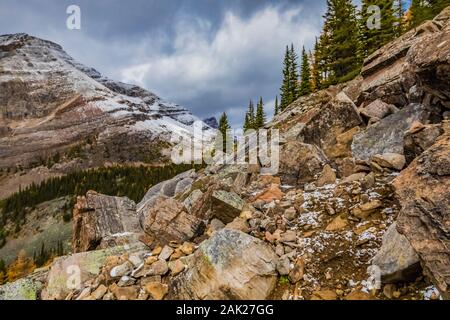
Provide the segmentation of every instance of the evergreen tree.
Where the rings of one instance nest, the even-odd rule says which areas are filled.
[[[360,54],[361,48],[358,21],[356,15],[356,9],[351,0],[328,0],[323,33],[321,34],[320,54],[325,60],[320,68],[326,79],[324,86],[350,80],[358,74],[361,66],[362,58]]]
[[[290,73],[289,71],[290,77],[290,81],[291,85],[290,86],[291,90],[290,99],[290,103],[294,102],[300,95],[299,76],[299,74],[298,69],[299,71],[298,62],[298,57],[293,44],[291,44],[290,53]]]
[[[7,279],[7,269],[6,264],[3,259],[0,259],[0,285],[6,283]]]
[[[450,0],[412,0],[410,9],[411,19],[411,27],[417,27],[426,20],[431,20],[445,8],[450,5]]]
[[[312,92],[311,83],[311,72],[309,60],[308,56],[306,52],[305,47],[303,47],[302,52],[301,76],[300,88],[299,92],[300,96],[303,96],[308,94]]]
[[[313,59],[312,63],[311,76],[311,88],[314,92],[319,90],[320,88],[321,83],[322,79],[321,78],[321,74],[319,70],[319,63],[320,59],[319,52],[319,43],[317,37],[316,40],[314,48],[314,52],[312,56]]]
[[[299,96],[299,91],[300,87],[299,85],[298,62],[297,64],[298,57],[295,51],[293,44],[290,45],[292,47],[286,46],[286,50],[283,65],[283,79],[282,83],[280,97],[281,95],[280,111],[284,110],[286,107],[296,100]]]
[[[255,128],[256,130],[261,128],[264,126],[266,119],[266,118],[264,110],[264,106],[262,97],[261,97],[257,105],[257,109],[255,119]]]
[[[280,110],[279,109],[278,96],[277,94],[275,101],[274,111],[274,115],[278,115],[278,114]]]
[[[248,110],[246,113],[243,127],[244,131],[251,130],[249,129],[254,129],[255,125],[255,112],[253,102],[254,101],[250,100]]]
[[[284,59],[283,64],[283,76],[282,85],[280,89],[281,93],[280,92],[281,101],[280,105],[280,109],[283,110],[291,103],[291,94],[292,90],[291,89],[290,72],[291,68],[290,65],[291,63],[289,47],[287,45]]]
[[[222,150],[220,151],[226,152],[227,150],[227,145],[233,143],[232,139],[233,138],[228,135],[227,131],[231,129],[231,128],[229,124],[227,115],[224,111],[220,118],[219,123],[219,132],[222,136],[223,141]],[[220,145],[216,147],[220,148]]]
[[[367,56],[371,54],[395,38],[398,34],[398,26],[400,19],[394,5],[394,0],[362,0],[361,25],[361,34],[364,50],[364,55]],[[381,17],[379,28],[375,25],[375,21],[372,17],[374,12],[369,10],[371,6],[377,6],[380,10]]]

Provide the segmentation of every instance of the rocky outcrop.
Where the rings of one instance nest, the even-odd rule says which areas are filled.
[[[73,252],[82,252],[123,244],[130,242],[136,241],[138,232],[142,231],[137,216],[135,203],[127,198],[112,197],[103,195],[90,191],[83,197],[78,197],[77,202],[73,211],[73,237],[72,244]]]
[[[414,281],[420,273],[421,269],[418,256],[405,236],[398,233],[397,228],[397,224],[393,223],[386,232],[384,236],[382,245],[378,253],[373,259],[372,263],[379,268],[382,282],[385,283],[389,283],[401,281]]]
[[[321,173],[325,164],[329,161],[328,160],[322,151],[317,146],[296,141],[290,141],[283,145],[280,154],[280,174],[283,184],[292,185],[300,185],[311,182],[313,181],[316,175]]]
[[[429,112],[420,104],[411,104],[396,113],[386,117],[360,133],[356,134],[353,140],[352,147],[352,153],[354,158],[362,160],[369,160],[373,156],[379,154],[391,153],[404,154],[404,137],[405,133],[415,121],[425,122],[429,117]]]
[[[404,234],[418,254],[425,272],[432,280],[444,297],[449,298],[450,275],[449,273],[450,257],[449,253],[450,241],[449,228],[450,214],[449,210],[450,206],[450,153],[450,137],[447,133],[439,139],[434,145],[412,162],[410,166],[399,175],[394,182],[396,193],[402,207],[398,220],[398,229],[400,233]]]
[[[143,227],[145,232],[156,241],[163,244],[168,243],[171,241],[177,241],[182,242],[190,240],[202,234],[205,228],[204,222],[194,215],[188,213],[184,206],[181,203],[174,199],[161,196],[156,199],[153,205],[144,215]]]
[[[194,266],[172,280],[170,285],[169,298],[176,299],[216,300],[227,299],[261,300],[267,298],[275,287],[277,278],[276,273],[276,267],[277,257],[271,248],[262,241],[235,230],[224,229],[215,233],[212,238],[202,243],[191,259]]]
[[[49,271],[46,285],[41,295],[42,300],[62,300],[66,298],[68,294],[74,290],[80,290],[83,283],[96,277],[101,271],[102,267],[110,256],[121,254],[125,252],[131,253],[143,250],[144,246],[136,244],[131,246],[122,246],[88,252],[84,252],[57,258],[52,264]]]
[[[160,183],[150,188],[147,192],[144,197],[137,206],[137,210],[141,224],[144,218],[147,211],[154,206],[156,200],[162,196],[172,198],[184,192],[190,188],[197,175],[194,169],[186,172],[182,173],[171,179]]]

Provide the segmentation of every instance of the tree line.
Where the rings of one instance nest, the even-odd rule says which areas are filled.
[[[308,52],[305,47],[302,48],[299,65],[299,57],[293,44],[286,46],[282,73],[283,77],[280,92],[280,104],[277,95],[274,113],[278,114],[298,98],[339,83],[348,81],[359,75],[363,60],[380,48],[409,30],[418,26],[426,20],[431,19],[442,11],[445,7],[450,5],[450,0],[413,0],[408,10],[403,0],[362,0],[361,10],[358,10],[351,0],[327,0],[327,9],[325,14],[322,32],[316,40],[313,50]]]
[[[199,169],[202,165],[170,164],[172,165],[154,167],[146,166],[119,166],[86,170],[86,171],[75,172],[64,176],[51,178],[39,184],[34,183],[24,189],[20,188],[18,192],[0,202],[0,234],[3,238],[0,242],[7,236],[4,227],[9,220],[16,224],[16,233],[20,230],[21,225],[25,222],[27,212],[32,208],[41,203],[62,197],[69,196],[75,197],[86,194],[87,191],[94,190],[100,193],[112,196],[125,196],[136,202],[140,201],[150,187],[158,183],[169,179],[180,173],[184,172],[192,168]]]

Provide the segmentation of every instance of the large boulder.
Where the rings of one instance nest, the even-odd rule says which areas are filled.
[[[222,190],[215,190],[212,195],[212,216],[220,220],[225,223],[229,223],[233,221],[241,212],[243,208],[245,203],[240,196],[233,192],[229,192]]]
[[[354,103],[344,92],[340,92],[326,105],[322,108],[317,109],[310,117],[306,123],[301,133],[304,143],[313,144],[321,148],[329,158],[334,157],[335,153],[334,149],[337,142],[337,137],[343,133],[357,126],[362,123],[361,119]]]
[[[166,244],[172,241],[177,241],[182,242],[190,240],[202,234],[205,228],[204,222],[203,221],[187,211],[183,204],[173,198],[169,198],[164,196],[160,196],[155,201],[152,207],[145,212],[143,212],[144,217],[143,226],[145,232],[152,238],[162,244]]]
[[[434,144],[438,137],[442,135],[444,131],[441,124],[423,125],[419,123],[415,123],[412,127],[404,136],[404,151],[407,164],[411,163],[414,159]]]
[[[16,281],[0,286],[0,300],[37,300],[39,296],[39,293],[43,286],[43,283],[29,278],[23,278]]]
[[[416,277],[420,274],[421,269],[418,256],[405,236],[398,233],[397,228],[397,224],[393,223],[388,229],[384,235],[382,245],[379,251],[373,259],[372,264],[378,267],[381,273],[381,281],[384,283],[389,283],[401,281],[414,281]]]
[[[198,250],[190,258],[191,267],[173,279],[170,285],[169,299],[196,300],[262,300],[267,299],[275,287],[277,280],[276,266],[278,259],[272,248],[260,240],[238,231],[230,229],[223,229],[214,234],[210,239],[202,243]]]
[[[324,165],[328,163],[328,160],[322,150],[315,145],[302,143],[298,141],[290,141],[282,146],[280,157],[280,176],[283,184],[294,185],[302,185],[314,181],[316,176],[322,172]]]
[[[402,208],[398,218],[398,231],[405,235],[420,258],[424,271],[434,283],[444,297],[450,299],[449,289],[450,279],[449,267],[450,263],[450,256],[449,252],[450,242],[449,228],[450,224],[450,135],[447,133],[438,140],[435,144],[414,160],[408,168],[402,171],[400,175],[393,181],[396,193]]]
[[[51,266],[48,274],[46,287],[42,290],[41,298],[44,300],[60,300],[65,299],[72,290],[80,290],[85,282],[94,278],[99,275],[104,264],[109,256],[125,254],[125,252],[130,253],[141,251],[146,249],[143,245],[137,243],[130,246],[121,246],[100,250],[78,253],[72,255],[60,257],[55,259]]]
[[[422,104],[411,104],[396,113],[388,116],[365,130],[355,135],[352,145],[352,149],[353,157],[360,160],[370,160],[371,157],[378,154],[384,154],[389,153],[404,154],[404,136],[406,131],[410,128],[414,121],[425,122],[429,116],[429,112]]]
[[[170,180],[164,181],[152,187],[148,190],[146,194],[143,198],[137,205],[137,210],[141,223],[143,222],[145,212],[147,212],[154,204],[156,200],[162,196],[173,198],[189,189],[194,181],[197,177],[195,170],[191,170],[180,174]]]
[[[114,246],[121,242],[123,243],[132,242],[137,239],[137,235],[141,230],[136,211],[136,207],[134,202],[127,198],[114,197],[98,194],[90,190],[85,197],[78,197],[77,202],[73,211],[73,238],[72,242],[73,252],[82,252],[110,246]]]

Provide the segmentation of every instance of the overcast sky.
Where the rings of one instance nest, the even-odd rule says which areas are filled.
[[[310,50],[320,30],[325,7],[325,0],[143,0],[99,0],[93,1],[81,0],[0,0],[0,34],[23,32],[59,43],[72,56],[79,61],[98,70],[110,78],[140,85],[157,94],[164,99],[184,106],[200,117],[219,116],[224,110],[228,113],[232,125],[236,127],[242,123],[249,99],[257,100],[261,95],[266,103],[266,111],[271,116],[275,97],[279,92],[283,56],[286,44],[293,43],[299,49],[304,45]],[[71,3],[81,7],[81,30],[70,30],[66,28],[66,9]]]

